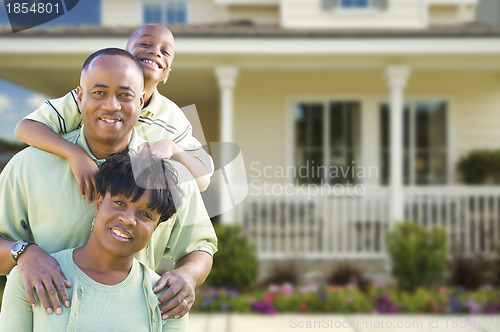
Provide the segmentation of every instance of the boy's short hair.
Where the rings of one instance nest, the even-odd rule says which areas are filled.
[[[97,176],[96,185],[97,191],[104,197],[108,192],[111,196],[120,195],[130,198],[133,203],[138,200],[143,195],[146,190],[151,190],[152,196],[151,201],[148,208],[157,211],[160,215],[160,223],[170,218],[176,211],[181,202],[183,193],[177,184],[177,177],[176,172],[170,163],[163,159],[158,158],[152,155],[144,153],[129,155],[129,152],[119,152],[111,155],[101,166]]]
[[[93,53],[85,60],[83,65],[82,68],[82,72],[88,69],[88,68],[94,59],[101,55],[122,56],[128,58],[130,58],[137,66],[141,73],[143,73],[143,68],[141,62],[135,57],[127,51],[123,49],[117,48],[106,48],[97,51]]]

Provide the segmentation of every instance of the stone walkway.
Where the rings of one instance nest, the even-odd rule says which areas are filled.
[[[400,331],[409,332],[414,331],[431,332],[495,332],[500,331],[500,315],[388,315],[337,315],[319,314],[315,315],[307,314],[278,314],[271,316],[246,314],[213,314],[191,313],[188,332],[287,332],[300,330],[309,331],[377,332],[386,331]]]

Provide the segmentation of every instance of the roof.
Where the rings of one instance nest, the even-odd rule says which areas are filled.
[[[400,38],[415,38],[424,37],[449,38],[500,37],[500,25],[477,23],[454,25],[431,26],[425,29],[315,29],[298,29],[284,28],[277,25],[256,25],[247,21],[223,24],[178,25],[169,27],[176,37],[203,37],[214,38],[223,37],[246,38],[244,37],[281,38],[371,38],[391,37]],[[10,27],[0,27],[0,36],[5,37],[12,36],[17,38],[38,36],[85,37],[127,37],[138,27],[117,27],[83,26],[41,28],[34,28],[13,34]]]

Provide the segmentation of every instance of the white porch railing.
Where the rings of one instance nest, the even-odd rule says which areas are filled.
[[[296,258],[301,259],[371,259],[387,257],[386,246],[386,235],[391,226],[389,213],[390,201],[388,188],[370,188],[360,195],[353,193],[336,194],[333,190],[324,190],[318,194],[302,191],[288,193],[276,194],[276,190],[261,190],[258,195],[249,195],[243,203],[236,208],[236,219],[242,223],[248,235],[257,248],[259,259],[268,259]],[[445,227],[448,235],[448,246],[450,253],[481,254],[492,252],[499,244],[500,210],[500,187],[483,187],[447,186],[445,187],[408,187],[404,189],[405,221],[417,221],[427,227],[438,226]]]

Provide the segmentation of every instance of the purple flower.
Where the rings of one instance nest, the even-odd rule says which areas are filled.
[[[208,297],[204,298],[204,299],[202,303],[202,307],[208,307],[211,303],[212,302],[211,298]]]
[[[276,312],[274,308],[271,303],[267,302],[260,302],[257,301],[253,302],[253,307],[254,311],[258,313],[262,313],[272,315]]]
[[[478,303],[477,303],[472,299],[468,301],[467,304],[469,308],[469,312],[472,314],[480,313],[481,309]]]
[[[327,294],[325,292],[321,292],[320,295],[320,299],[324,301],[327,299]]]
[[[451,309],[455,312],[460,312],[462,307],[461,303],[460,303],[459,299],[458,299],[452,295],[450,295],[449,299],[449,303],[451,307]]]
[[[222,303],[220,307],[221,311],[228,311],[230,307],[229,308],[229,304],[225,303]]]
[[[238,296],[238,291],[236,290],[229,290],[228,293],[229,298],[234,298]]]

